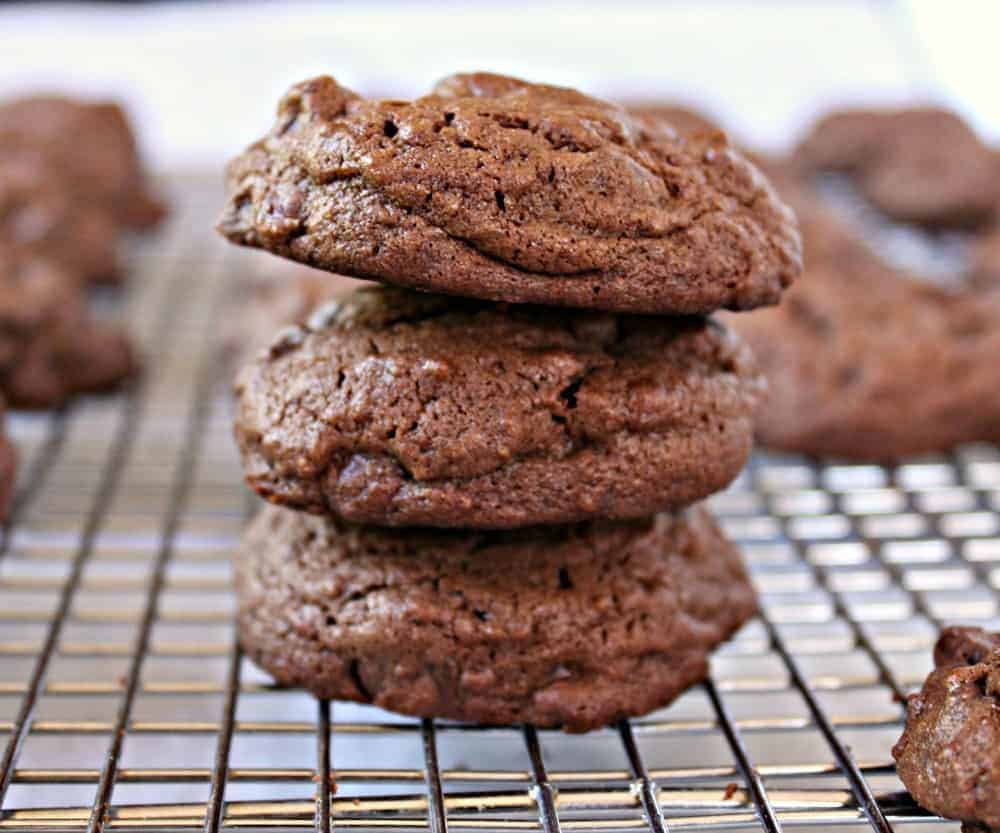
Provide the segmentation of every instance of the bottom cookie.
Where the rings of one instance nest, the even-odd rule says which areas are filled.
[[[943,631],[935,648],[935,669],[928,677],[921,691],[908,699],[905,731],[893,750],[899,776],[919,805],[937,814],[964,821],[963,831],[978,833],[1000,830],[1000,635],[976,628],[952,627]]]
[[[756,613],[755,597],[738,552],[704,509],[697,507],[636,522],[608,522],[496,532],[384,529],[344,525],[329,519],[268,506],[250,524],[236,559],[239,634],[245,652],[282,684],[304,687],[320,697],[365,702],[406,714],[492,724],[530,723],[579,733],[659,708],[707,675],[709,653]]]

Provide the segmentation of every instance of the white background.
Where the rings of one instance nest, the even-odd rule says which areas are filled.
[[[422,92],[438,77],[457,70],[488,69],[574,86],[608,97],[676,98],[696,102],[723,120],[746,143],[775,149],[791,144],[815,111],[840,102],[940,100],[959,108],[993,141],[999,141],[1000,2],[749,2],[745,0],[658,3],[633,1],[593,3],[162,3],[143,6],[93,4],[0,6],[0,95],[41,88],[121,96],[138,118],[150,161],[159,169],[214,169],[227,157],[266,130],[279,95],[292,82],[325,71],[363,92],[408,96]]]

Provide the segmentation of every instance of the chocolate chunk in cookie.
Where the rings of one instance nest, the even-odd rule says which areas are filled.
[[[303,686],[320,697],[360,701],[407,714],[504,725],[522,722],[582,732],[662,707],[708,674],[708,654],[755,613],[754,594],[737,551],[702,508],[625,523],[601,523],[500,532],[393,530],[343,525],[337,522],[269,506],[249,527],[235,563],[240,641],[246,653],[284,685]]]
[[[467,297],[645,313],[705,313],[719,308],[744,309],[775,303],[800,270],[800,244],[794,218],[756,169],[719,134],[683,137],[664,123],[632,117],[619,107],[568,90],[479,73],[446,78],[429,96],[413,101],[365,100],[325,76],[296,85],[282,100],[274,129],[229,165],[229,200],[218,229],[229,239],[344,274]]]
[[[935,669],[928,677],[921,691],[908,699],[906,727],[893,752],[899,776],[916,801],[931,812],[965,822],[962,830],[981,831],[1000,830],[1000,633],[990,633],[977,628],[952,627],[943,631],[935,651]]]
[[[86,298],[79,287],[53,264],[37,258],[25,258],[0,248],[0,391],[14,408],[43,408],[61,405],[74,394],[109,390],[137,372],[137,360],[125,335],[116,328],[96,321],[89,316]]]
[[[28,148],[43,154],[46,162],[47,177],[72,196],[80,210],[96,207],[111,214],[119,224],[138,229],[148,228],[158,223],[166,213],[163,204],[152,194],[140,161],[136,142],[127,118],[119,105],[107,102],[85,102],[57,96],[38,95],[0,103],[0,159],[8,152],[20,152]]]
[[[854,178],[861,192],[874,206],[895,220],[930,226],[978,226],[996,217],[1000,201],[1000,154],[984,145],[968,125],[958,115],[943,109],[927,107],[896,110],[848,110],[835,112],[819,120],[798,149],[798,158],[809,169],[840,171]]]
[[[753,410],[763,388],[747,349],[719,325],[703,318],[661,318],[501,304],[380,287],[359,290],[340,302],[318,308],[305,327],[287,329],[239,378],[236,432],[250,484],[270,501],[315,512],[329,512],[350,521],[375,524],[491,528],[639,517],[694,502],[725,487],[743,467],[751,445]]]

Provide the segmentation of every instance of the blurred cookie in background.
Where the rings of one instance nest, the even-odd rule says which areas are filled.
[[[849,109],[833,112],[818,120],[796,151],[797,160],[810,172],[834,171],[849,175],[860,191],[875,207],[894,220],[930,227],[978,227],[995,220],[1000,202],[1000,154],[984,144],[966,122],[954,113],[934,106],[899,109]]]
[[[821,200],[789,179],[781,192],[799,217],[805,252],[805,274],[777,308],[726,317],[726,323],[748,340],[769,383],[769,391],[757,418],[757,434],[764,446],[815,455],[887,462],[915,454],[946,451],[959,444],[975,440],[1000,441],[1000,399],[996,395],[995,355],[1000,351],[1000,292],[947,291],[887,264],[867,244],[859,231],[825,206]]]
[[[140,230],[154,227],[166,214],[165,206],[153,193],[142,166],[136,141],[125,113],[118,105],[110,102],[90,102],[52,95],[34,95],[0,103],[0,158],[9,153],[31,149],[44,155],[46,162],[46,176],[74,198],[79,209],[98,208],[109,211],[122,227]]]
[[[75,394],[110,390],[136,374],[139,363],[123,330],[90,317],[85,293],[53,263],[40,258],[21,255],[0,246],[0,390],[13,408],[44,408],[60,406]]]
[[[749,343],[770,386],[756,419],[757,440],[771,448],[814,455],[887,462],[915,454],[946,451],[969,440],[1000,441],[1000,402],[995,394],[997,377],[992,357],[1000,348],[1000,234],[990,228],[969,242],[970,274],[954,276],[950,290],[933,285],[923,276],[892,266],[868,243],[866,231],[842,210],[827,201],[812,179],[817,170],[839,170],[867,178],[870,199],[896,218],[947,223],[987,222],[995,203],[994,152],[985,147],[957,117],[943,111],[910,110],[835,114],[821,121],[795,155],[783,159],[747,153],[797,215],[803,240],[804,273],[777,307],[723,317]],[[885,191],[896,177],[908,176],[920,183],[905,211]],[[669,119],[672,106],[645,110]],[[961,154],[963,163],[954,162],[950,154]],[[944,144],[935,150],[935,136]]]
[[[124,278],[117,250],[119,227],[113,213],[98,205],[80,206],[77,199],[69,194],[49,168],[44,154],[32,148],[22,147],[0,152],[0,244],[25,254],[42,256],[58,264],[67,275],[83,283],[118,284]]]

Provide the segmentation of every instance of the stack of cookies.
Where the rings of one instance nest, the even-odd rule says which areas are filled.
[[[750,451],[753,413],[764,386],[746,348],[707,314],[774,303],[801,268],[795,220],[757,171],[716,132],[682,138],[661,120],[637,117],[571,90],[480,74],[446,78],[429,96],[410,102],[364,100],[325,76],[296,86],[283,99],[274,129],[232,163],[221,231],[229,239],[335,272],[395,285],[362,289],[316,309],[305,324],[286,329],[239,375],[236,432],[250,485],[273,504],[252,522],[236,560],[240,637],[245,651],[281,683],[304,686],[321,697],[369,702],[402,713],[499,724],[522,722],[582,731],[660,707],[706,674],[708,654],[755,612],[754,595],[738,553],[698,502],[730,483]]]

